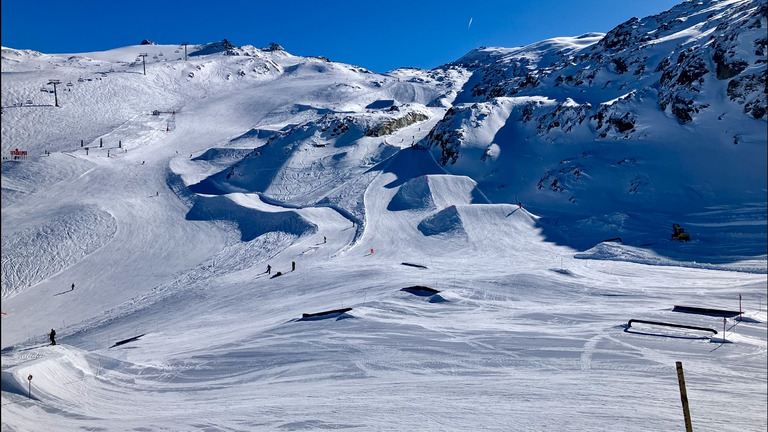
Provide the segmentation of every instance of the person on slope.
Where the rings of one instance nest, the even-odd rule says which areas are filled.
[[[267,267],[266,272],[267,274],[271,274],[271,265],[268,264]]]
[[[56,345],[55,338],[56,333],[54,329],[51,329],[51,331],[49,335],[50,340],[51,344],[52,345]]]

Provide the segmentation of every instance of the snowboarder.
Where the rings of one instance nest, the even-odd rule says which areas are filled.
[[[71,291],[73,291],[75,287],[75,285],[73,282],[71,286]]]
[[[518,203],[519,209],[522,209],[522,203],[519,201]]]
[[[328,242],[327,241],[326,236],[324,236],[323,239],[324,239],[324,243]]]
[[[292,261],[292,271],[295,271],[295,267],[296,267],[295,261]]]
[[[49,335],[51,343],[51,345],[56,345],[55,338],[56,333],[54,329],[51,329],[51,331]]]
[[[267,274],[271,274],[271,265],[268,264],[267,267],[266,272]]]

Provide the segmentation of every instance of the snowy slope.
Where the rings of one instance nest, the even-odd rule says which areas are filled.
[[[754,14],[765,30],[764,1],[688,2],[657,16],[627,22],[609,33],[554,39],[521,48],[481,48],[450,65],[429,71],[405,68],[382,74],[320,58],[302,58],[274,48],[233,47],[223,42],[185,47],[145,44],[96,53],[53,55],[2,48],[2,431],[137,430],[676,430],[683,425],[675,362],[682,361],[696,430],[765,430],[768,386],[766,161],[765,120],[753,114],[765,93],[745,92],[731,100],[727,88],[747,89],[745,75],[765,76],[765,61],[741,49],[759,38]],[[659,94],[683,94],[693,87],[657,86],[665,72],[652,67],[685,49],[689,58],[713,58],[720,35],[737,44],[724,50],[723,63],[749,65],[731,78],[718,80],[716,61],[710,62],[693,104],[710,104],[682,123]],[[742,319],[673,311],[675,304],[743,311]],[[708,328],[712,331],[627,323],[631,318]],[[645,70],[632,79],[617,72],[615,58]],[[693,239],[687,243],[671,240],[671,223],[681,223]],[[618,130],[627,112],[635,125],[621,134]],[[57,346],[47,346],[49,329],[56,328]],[[12,159],[13,149],[29,151],[24,160]],[[305,314],[351,309],[310,318]],[[52,79],[60,80],[54,102]]]
[[[633,18],[606,34],[590,34],[569,38],[557,38],[518,48],[480,48],[447,67],[467,67],[475,73],[456,98],[457,103],[424,142],[438,152],[440,161],[452,172],[474,177],[489,197],[496,201],[523,202],[542,211],[560,210],[583,217],[590,214],[605,212],[604,207],[632,210],[660,207],[670,214],[691,212],[710,203],[738,205],[764,199],[766,187],[766,92],[766,1],[710,1],[683,3],[669,11],[641,19]]]

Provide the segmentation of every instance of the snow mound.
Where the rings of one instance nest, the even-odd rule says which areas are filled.
[[[387,209],[391,211],[414,210],[427,210],[435,208],[435,204],[432,198],[429,185],[428,176],[423,176],[410,180],[401,186],[388,205]]]
[[[418,228],[425,236],[432,236],[442,234],[449,234],[466,236],[466,232],[464,229],[462,220],[455,205],[453,205],[440,211],[439,212],[424,219],[419,223]]]
[[[222,221],[235,223],[241,234],[241,241],[247,242],[255,239],[262,235],[272,232],[282,232],[298,236],[315,232],[317,227],[302,217],[296,212],[291,210],[276,212],[267,212],[240,206],[225,196],[206,197],[198,196],[186,216],[186,220],[217,221]]]

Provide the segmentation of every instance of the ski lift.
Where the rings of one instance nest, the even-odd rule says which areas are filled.
[[[178,53],[179,53],[179,50],[178,49],[173,52]]]
[[[163,53],[159,53],[158,56],[163,56]]]
[[[70,86],[72,86],[75,85],[71,82],[69,82],[65,85]]]
[[[26,104],[31,105],[34,103],[31,99],[27,99],[29,100],[26,100]]]
[[[85,81],[82,77],[80,79],[79,77],[77,81],[81,83]]]

